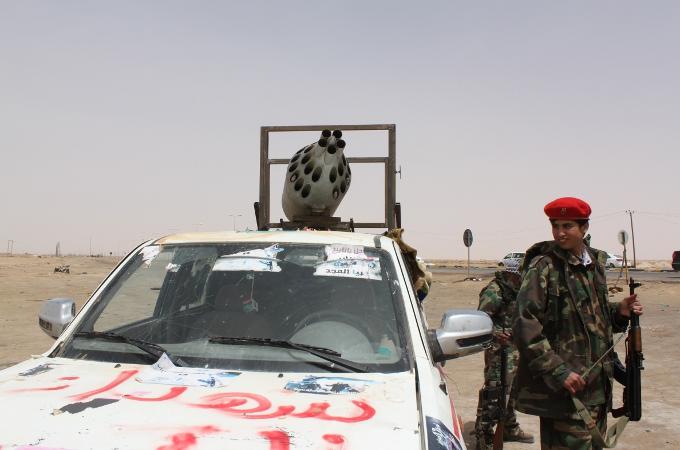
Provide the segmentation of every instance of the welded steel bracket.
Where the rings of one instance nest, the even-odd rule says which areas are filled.
[[[259,201],[254,204],[257,225],[259,230],[266,230],[271,228],[294,229],[306,227],[348,231],[352,231],[356,228],[380,228],[391,229],[401,225],[401,207],[396,201],[396,124],[375,124],[373,125],[318,125],[296,126],[262,126],[260,132],[260,176]],[[362,222],[352,218],[349,222],[344,222],[338,218],[329,218],[308,216],[299,218],[291,222],[280,219],[276,222],[272,222],[270,206],[270,180],[271,164],[289,164],[289,159],[269,159],[269,139],[270,133],[283,132],[320,131],[325,129],[348,131],[364,131],[368,130],[387,131],[388,135],[388,157],[351,157],[347,158],[348,163],[373,164],[384,164],[385,208],[384,222]]]

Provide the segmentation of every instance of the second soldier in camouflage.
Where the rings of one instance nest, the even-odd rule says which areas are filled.
[[[507,392],[510,392],[516,370],[519,354],[511,338],[512,321],[517,309],[516,297],[522,280],[518,273],[506,270],[496,272],[494,277],[484,289],[480,292],[478,309],[488,314],[493,322],[495,339],[493,345],[485,351],[484,385],[479,392],[479,398],[475,428],[475,433],[477,441],[477,450],[489,450],[493,449],[494,426],[502,419],[505,425],[504,440],[531,443],[535,440],[533,436],[523,431],[517,422],[514,405],[513,393],[510,394],[506,412],[503,418],[499,417],[500,407],[499,403],[501,394],[501,345],[505,345],[507,349],[507,371],[506,378]]]

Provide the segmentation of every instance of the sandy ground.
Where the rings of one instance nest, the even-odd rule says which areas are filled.
[[[641,270],[650,271],[667,271],[672,270],[671,260],[642,260],[637,262],[636,268]],[[467,260],[434,259],[425,259],[426,263],[432,267],[440,267],[463,268],[467,267]],[[470,260],[470,268],[497,268],[498,264],[498,260]]]
[[[29,355],[45,352],[54,341],[38,328],[38,312],[43,302],[48,298],[63,297],[75,299],[78,310],[117,263],[119,258],[62,257],[15,256],[11,257],[2,256],[0,260],[0,367],[26,359]],[[54,273],[54,267],[63,265],[70,265],[70,274]]]
[[[643,411],[641,422],[629,423],[617,447],[629,450],[645,448],[654,449],[680,449],[680,393],[675,385],[680,371],[680,336],[674,331],[678,325],[678,318],[680,311],[680,283],[649,282],[636,290],[645,307],[645,314],[641,317],[643,352],[645,357],[642,384]],[[473,448],[474,439],[467,434],[474,426],[478,390],[483,382],[483,355],[472,355],[461,359],[448,362],[445,367],[449,387],[455,398],[456,406],[463,419],[468,447]],[[479,292],[488,280],[480,282],[463,281],[464,274],[436,274],[431,294],[425,301],[425,307],[430,327],[437,327],[444,310],[454,308],[476,308]],[[521,426],[538,438],[539,428],[539,418],[518,413]],[[504,446],[509,449],[540,449],[537,438],[533,445],[510,443]],[[622,393],[617,384],[614,394],[614,407],[620,406]],[[625,355],[624,340],[616,347],[620,355]],[[611,297],[612,301],[623,299],[623,294],[619,293]],[[614,421],[610,415],[609,424]]]
[[[53,341],[40,330],[37,324],[37,315],[43,301],[55,297],[69,297],[75,299],[79,309],[117,262],[118,258],[7,256],[0,256],[0,368],[47,350]],[[647,310],[641,321],[643,329],[643,349],[645,356],[645,370],[643,374],[643,413],[641,422],[629,424],[619,444],[620,449],[660,448],[675,449],[680,448],[680,392],[675,385],[680,369],[680,336],[674,330],[677,325],[680,311],[680,283],[649,282],[638,290]],[[466,433],[473,429],[478,390],[482,383],[483,356],[479,354],[448,362],[445,368],[449,386],[464,422],[468,447],[473,448],[473,438]],[[424,304],[431,328],[437,326],[444,311],[455,308],[476,308],[478,293],[486,282],[462,281],[464,274],[436,274],[431,294]],[[538,436],[538,418],[519,414],[519,419],[524,429]],[[539,449],[538,439],[533,445],[511,443],[505,445],[509,449]],[[71,274],[54,273],[54,266],[70,264]],[[496,261],[475,261],[475,267],[494,267]],[[615,392],[615,407],[620,404],[621,390]],[[664,262],[649,264],[651,269],[663,268]],[[621,299],[623,294],[617,294],[613,299]],[[619,352],[624,352],[621,341]],[[446,262],[448,266],[458,263]]]

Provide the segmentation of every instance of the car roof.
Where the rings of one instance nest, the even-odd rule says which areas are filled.
[[[150,243],[154,245],[193,244],[241,242],[260,242],[265,243],[276,242],[327,244],[342,244],[368,246],[375,247],[377,238],[381,245],[388,245],[392,239],[383,236],[365,233],[330,231],[289,231],[273,230],[271,231],[226,231],[204,232],[191,232],[174,234],[162,237]]]

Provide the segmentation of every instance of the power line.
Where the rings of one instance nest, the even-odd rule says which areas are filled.
[[[626,211],[624,210],[621,210],[617,211],[600,215],[591,217],[590,220],[591,222],[596,221],[598,221],[604,218],[608,218],[616,215],[626,213]]]
[[[496,230],[491,230],[487,232],[483,232],[482,234],[484,241],[495,241],[517,236],[520,235],[525,235],[532,232],[546,229],[546,226],[543,224],[541,225],[506,231]],[[417,229],[409,228],[406,230],[412,233],[440,238],[448,238],[452,235],[448,233],[434,233]],[[603,219],[613,217],[613,216],[626,213],[624,209],[615,211],[595,216],[591,218],[591,221],[600,221]]]
[[[638,214],[642,214],[652,219],[661,221],[667,223],[675,225],[680,225],[680,222],[677,222],[666,219],[657,215],[652,215],[645,213],[638,212]]]
[[[680,218],[680,214],[668,213],[651,212],[647,211],[637,211],[638,214],[650,215],[657,216],[661,216],[675,218]]]

